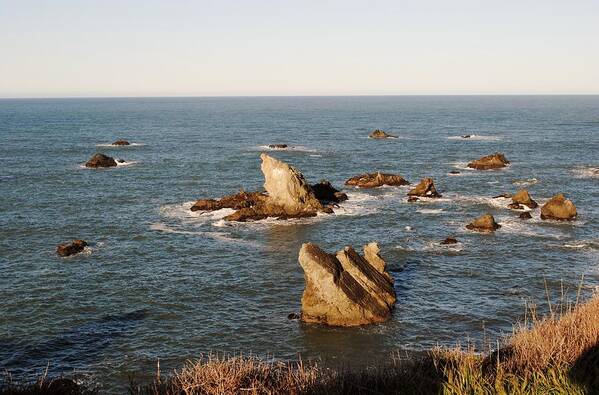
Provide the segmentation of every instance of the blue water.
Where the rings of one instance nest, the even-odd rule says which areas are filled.
[[[159,357],[163,371],[207,352],[240,352],[285,359],[315,359],[324,364],[363,364],[399,349],[421,350],[434,345],[496,338],[511,331],[513,323],[522,317],[526,300],[542,304],[548,291],[552,300],[559,300],[562,288],[574,295],[583,275],[582,297],[588,297],[599,283],[599,96],[481,97],[382,97],[212,98],[0,100],[0,366],[25,379],[41,374],[48,363],[51,374],[75,372],[109,392],[124,390],[132,373],[152,370]],[[223,213],[203,214],[187,210],[196,199],[262,188],[259,154],[269,143],[286,143],[295,148],[269,153],[297,167],[312,183],[327,178],[340,188],[348,177],[375,170],[398,173],[412,182],[431,175],[444,198],[434,202],[406,203],[404,187],[372,190],[345,189],[350,198],[334,215],[289,222],[266,221],[229,225],[222,220]],[[398,301],[393,317],[388,323],[359,328],[339,329],[305,325],[287,319],[288,313],[299,312],[304,277],[296,258],[301,244],[312,240],[331,252],[350,244],[358,247],[372,240],[378,241],[395,281]],[[490,197],[524,187],[540,203],[563,191],[578,207],[579,219],[571,224],[540,221],[538,209],[527,223],[505,207],[509,201]],[[479,172],[463,169],[468,161],[498,150],[513,163],[501,171]],[[463,227],[473,218],[489,211],[503,227],[491,236],[468,231]],[[84,169],[81,165],[96,151],[132,162],[109,170]],[[57,244],[76,238],[87,239],[91,248],[75,257],[61,258],[54,253]],[[398,135],[399,139],[378,141],[365,138],[376,127]],[[437,242],[452,234],[462,243],[447,248]],[[106,146],[120,137],[138,144],[127,147]],[[477,135],[469,140],[458,137],[465,134]]]

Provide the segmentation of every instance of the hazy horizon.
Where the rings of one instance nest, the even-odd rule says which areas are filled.
[[[250,4],[223,4],[213,1],[129,1],[125,5],[115,2],[60,0],[50,3],[30,1],[16,2],[0,0],[0,41],[4,56],[0,64],[0,98],[165,97],[316,96],[510,95],[599,95],[599,53],[596,42],[599,32],[599,2],[580,0],[567,3],[534,1],[523,3],[510,0],[497,4],[484,4],[471,0],[459,0],[450,4],[440,1],[377,1],[367,4],[354,1],[309,1],[298,4],[281,4],[272,0],[255,1]]]

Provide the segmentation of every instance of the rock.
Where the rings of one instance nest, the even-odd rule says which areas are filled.
[[[267,198],[266,194],[258,192],[249,192],[241,191],[240,193],[232,195],[225,196],[218,200],[212,199],[200,199],[191,207],[191,211],[210,211],[219,210],[225,208],[229,208],[237,210],[244,208],[248,208],[256,205],[259,203],[264,202]]]
[[[299,320],[301,318],[299,314],[295,313],[291,313],[287,316],[288,320]]]
[[[310,210],[321,210],[323,207],[322,203],[317,199],[309,184],[305,180],[303,175],[295,168],[285,163],[265,154],[261,154],[262,163],[261,168],[265,178],[264,187],[268,194],[268,200],[270,204],[280,206],[287,212],[296,212]]]
[[[473,168],[479,170],[487,170],[501,168],[505,167],[506,165],[510,163],[503,154],[499,153],[495,153],[495,154],[484,156],[479,159],[473,161],[467,164],[469,168]]]
[[[392,138],[396,138],[398,137],[390,134],[389,134],[382,130],[378,129],[375,130],[369,134],[369,138],[376,139]]]
[[[117,159],[116,162],[119,163],[126,163],[126,161],[122,159]]]
[[[524,212],[519,215],[519,218],[524,220],[531,219],[532,217],[530,213],[531,212]]]
[[[502,226],[495,222],[494,218],[491,214],[486,214],[476,219],[471,223],[466,226],[467,229],[479,231],[494,231]]]
[[[512,196],[512,198],[513,204],[524,205],[532,209],[533,209],[539,206],[538,205],[530,196],[527,190],[523,189],[522,189]]]
[[[408,196],[414,196],[434,198],[438,198],[442,196],[442,195],[438,193],[434,185],[432,178],[424,178],[418,185],[407,193]]]
[[[493,196],[493,199],[502,198],[508,198],[508,199],[512,197],[512,195],[507,193],[503,193],[505,194],[501,194],[499,195]]]
[[[79,240],[74,240],[70,243],[64,243],[57,246],[56,251],[57,254],[64,257],[76,254],[82,252],[88,244],[85,240],[77,239]]]
[[[411,197],[408,197],[407,201],[410,202],[416,202],[420,200],[419,198],[414,196],[409,196]]]
[[[518,203],[509,203],[507,207],[511,209],[518,210],[523,210],[524,208],[524,206]]]
[[[259,204],[253,207],[240,209],[229,215],[223,218],[227,221],[231,221],[242,222],[262,220],[262,219],[271,218],[282,220],[297,218],[305,218],[314,217],[318,214],[316,210],[287,211],[279,206],[270,204],[267,199],[266,203]],[[332,211],[327,210],[323,207],[322,211],[324,212],[331,213]]]
[[[448,173],[454,175],[461,174],[460,171],[454,170],[453,170]]]
[[[311,185],[312,190],[319,201],[324,202],[330,202],[339,203],[348,199],[347,195],[333,187],[329,181],[325,180],[321,180],[319,183]]]
[[[269,143],[268,148],[273,149],[284,149],[288,148],[288,145],[286,144],[270,144]]]
[[[385,270],[385,263],[379,254],[380,250],[376,243],[370,243],[364,247],[364,257],[360,256],[351,246],[346,247],[335,255],[326,253],[314,244],[308,243],[302,245],[299,255],[299,262],[304,271],[305,287],[302,298],[302,306],[301,317],[302,321],[310,323],[318,323],[336,326],[356,326],[386,321],[390,318],[396,299],[392,278]]]
[[[445,245],[456,244],[458,243],[458,240],[452,237],[448,237],[442,241],[441,244]]]
[[[570,221],[576,219],[577,213],[576,206],[568,199],[566,199],[564,195],[560,193],[554,196],[546,203],[542,206],[541,211],[541,219],[545,220],[549,219],[565,221],[564,220]]]
[[[118,140],[114,142],[113,141],[112,145],[121,146],[126,146],[131,144],[128,141],[124,140]]]
[[[113,167],[117,166],[117,162],[113,158],[100,153],[96,153],[86,162],[85,166],[90,168],[107,167]]]
[[[409,185],[409,182],[399,175],[376,172],[377,173],[368,173],[356,176],[349,179],[345,182],[346,185],[355,186],[362,188],[372,188],[379,187],[385,185],[394,186]]]
[[[466,135],[463,135],[462,138],[467,139],[467,138],[471,138],[473,136],[469,134]]]

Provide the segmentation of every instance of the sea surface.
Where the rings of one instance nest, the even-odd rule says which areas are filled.
[[[307,97],[0,100],[0,369],[7,369],[14,378],[35,378],[47,368],[50,375],[69,374],[108,393],[125,391],[131,378],[152,374],[159,360],[163,372],[207,353],[233,353],[285,360],[314,360],[323,365],[357,366],[383,360],[396,350],[419,351],[437,345],[493,342],[512,331],[513,324],[523,319],[527,304],[538,304],[540,312],[547,311],[546,300],[556,303],[565,296],[585,300],[599,284],[599,96],[408,96],[404,97]],[[378,241],[395,283],[398,300],[392,319],[384,324],[348,329],[306,325],[286,317],[299,310],[304,281],[297,259],[301,243],[314,242],[332,253],[350,244],[358,248],[371,241]],[[194,200],[262,188],[259,153],[266,152],[297,167],[311,183],[327,179],[350,196],[334,214],[301,220],[228,224],[221,218],[229,212],[193,213],[189,209]],[[525,187],[540,204],[561,191],[578,206],[579,219],[568,224],[540,220],[538,208],[529,222],[518,219],[518,212],[507,209],[508,199],[492,199],[496,195],[515,192]],[[384,187],[368,191],[344,187],[344,181],[355,175],[375,171],[399,173],[413,183],[432,176],[443,198],[415,203],[406,202],[407,187]],[[466,162],[499,150],[512,164],[503,170],[483,172],[466,169]],[[503,227],[492,235],[468,231],[464,225],[483,213],[491,213]],[[85,169],[83,165],[95,151],[126,160],[127,164],[109,170]],[[54,253],[57,244],[79,237],[91,243],[80,255],[61,259]],[[396,135],[398,139],[374,140],[366,138],[375,127]],[[122,138],[135,143],[127,147],[110,147],[110,142]],[[267,150],[270,143],[287,143],[289,150]],[[456,245],[439,245],[449,235],[461,241]]]

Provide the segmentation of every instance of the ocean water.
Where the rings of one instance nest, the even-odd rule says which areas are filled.
[[[599,284],[599,96],[415,97],[191,98],[0,100],[0,369],[8,369],[15,378],[35,378],[48,366],[50,374],[73,374],[107,392],[123,392],[132,374],[151,373],[159,358],[162,370],[181,366],[184,361],[211,352],[242,353],[271,358],[315,360],[322,364],[360,365],[385,358],[395,350],[422,350],[435,345],[490,341],[511,332],[513,323],[523,318],[526,304],[561,299],[561,294],[589,296]],[[287,320],[288,313],[299,312],[304,277],[297,260],[300,245],[311,240],[332,253],[348,244],[358,247],[377,240],[395,281],[398,300],[392,319],[383,324],[357,328],[330,328]],[[230,224],[221,220],[227,210],[205,214],[189,212],[193,200],[262,188],[259,154],[264,151],[297,167],[312,183],[326,178],[339,188],[351,176],[376,170],[401,174],[413,183],[431,175],[444,198],[416,203],[406,203],[407,187],[385,187],[372,190],[344,189],[350,197],[334,214],[303,220]],[[518,213],[507,209],[508,200],[490,197],[526,187],[540,204],[562,191],[578,206],[579,219],[571,224],[540,221],[538,208],[529,222],[517,219]],[[481,173],[464,168],[468,161],[498,150],[513,163],[506,169]],[[87,169],[81,166],[96,151],[129,161],[128,165],[106,170]],[[503,227],[494,234],[480,234],[464,229],[472,218],[490,212]],[[55,245],[76,238],[86,239],[91,246],[77,256],[62,259],[55,254]],[[400,136],[391,140],[370,140],[366,135],[376,127]],[[112,147],[108,144],[121,137],[135,143],[128,147]],[[447,247],[438,244],[447,236],[456,236],[461,243]],[[266,144],[289,143],[290,150],[267,150]]]

